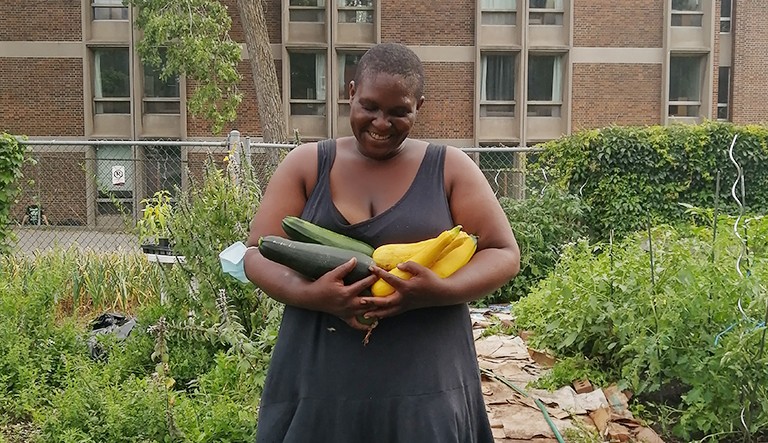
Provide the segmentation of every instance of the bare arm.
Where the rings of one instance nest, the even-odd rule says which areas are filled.
[[[374,271],[376,275],[386,280],[397,289],[394,295],[377,299],[372,297],[369,302],[378,308],[370,311],[369,315],[380,317],[390,316],[406,310],[422,307],[457,304],[476,300],[494,291],[516,276],[520,267],[520,254],[518,246],[505,214],[482,172],[468,156],[456,148],[448,148],[445,167],[446,185],[451,211],[456,224],[461,224],[465,231],[478,236],[478,246],[477,251],[470,262],[450,277],[442,279],[429,270],[412,262],[401,264],[400,268],[414,275],[410,280],[401,280],[378,268]]]
[[[364,312],[363,305],[357,295],[376,279],[372,276],[348,286],[344,285],[343,278],[354,266],[354,261],[350,261],[313,282],[287,267],[268,260],[259,254],[258,250],[252,248],[246,253],[244,264],[247,277],[272,298],[288,305],[325,312],[338,316],[357,329],[367,329],[365,325],[359,324],[353,317]],[[317,154],[316,144],[309,144],[298,147],[287,155],[275,171],[266,189],[257,212],[251,221],[249,237],[247,241],[248,246],[258,245],[259,238],[268,235],[286,236],[280,224],[286,215],[300,216],[306,203],[308,194],[314,186],[317,179]]]

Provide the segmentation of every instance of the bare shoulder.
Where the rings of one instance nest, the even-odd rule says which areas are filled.
[[[445,167],[445,176],[448,184],[459,182],[474,181],[484,177],[478,166],[475,162],[469,155],[459,148],[452,146],[446,146]]]

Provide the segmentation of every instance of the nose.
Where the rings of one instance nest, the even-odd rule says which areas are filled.
[[[385,115],[380,109],[375,115],[372,124],[376,129],[387,129],[392,125],[387,115]]]

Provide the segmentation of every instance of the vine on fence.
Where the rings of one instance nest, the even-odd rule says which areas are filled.
[[[23,145],[19,143],[15,136],[2,132],[0,135],[0,254],[8,253],[10,249],[9,241],[12,240],[13,233],[7,227],[10,221],[10,210],[19,191],[18,181],[22,176],[22,168],[25,162],[29,161],[26,155],[27,148]]]

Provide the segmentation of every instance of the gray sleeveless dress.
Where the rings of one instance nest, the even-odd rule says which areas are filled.
[[[461,305],[420,309],[382,320],[373,332],[367,345],[361,344],[365,333],[353,329],[340,319],[327,314],[286,306],[260,405],[257,442],[312,442],[353,443],[404,442],[408,443],[493,442],[482,394],[468,307]],[[430,145],[413,183],[401,200],[388,210],[364,222],[350,225],[331,201],[329,175],[335,156],[335,141],[319,142],[318,181],[302,214],[302,218],[373,245],[418,241],[433,237],[454,225],[444,189],[445,147]]]

